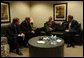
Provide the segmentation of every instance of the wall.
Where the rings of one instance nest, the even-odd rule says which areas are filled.
[[[26,17],[30,16],[30,1],[8,1],[10,4],[10,11],[11,21],[12,23],[12,19],[16,17],[18,17],[20,20],[20,24],[25,18]],[[4,24],[1,24],[1,26],[10,24],[8,23]]]
[[[42,2],[36,1],[38,2],[33,1],[31,4],[31,16],[34,20],[34,26],[37,27],[43,27],[44,24],[47,20],[48,22],[48,17],[53,15],[52,6],[52,4],[44,2],[40,1]]]
[[[22,2],[24,1],[19,1],[15,2],[17,1],[13,2],[14,1],[10,2],[10,6],[11,12],[10,11],[11,15],[11,19],[14,19],[12,18],[16,17],[20,18],[21,23],[25,18],[26,17],[30,16],[30,3],[31,2],[27,1]]]
[[[79,22],[81,23],[83,29],[83,1],[32,1],[31,4],[31,15],[34,20],[34,26],[39,27],[41,27],[45,24],[43,23],[47,21],[49,16],[52,16],[53,18],[53,4],[58,3],[60,3],[67,2],[68,4],[67,14],[69,15],[73,15],[74,16],[74,20],[75,19]]]
[[[73,15],[75,20],[77,20],[80,24],[81,22],[82,28],[83,30],[83,2],[81,1],[77,1],[73,2],[75,1],[71,2],[72,1],[68,2],[68,14],[69,14]]]
[[[51,16],[53,17],[53,4],[57,3],[61,3],[66,2],[68,3],[67,14],[69,15],[70,14],[74,16],[74,20],[75,19],[82,24],[82,29],[83,27],[83,1],[12,1],[8,2],[10,3],[10,8],[11,20],[11,22],[13,18],[16,17],[20,18],[21,23],[25,18],[27,16],[31,16],[33,18],[34,22],[34,26],[37,27],[43,27],[44,24],[47,20],[48,22],[48,17]],[[5,24],[3,25],[8,25],[6,24]]]

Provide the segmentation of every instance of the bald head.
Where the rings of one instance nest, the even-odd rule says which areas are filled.
[[[49,18],[49,22],[52,21],[52,17],[50,16]]]

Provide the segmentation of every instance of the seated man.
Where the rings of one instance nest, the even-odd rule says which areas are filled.
[[[67,47],[71,47],[70,46],[74,47],[74,40],[73,35],[75,35],[78,31],[79,25],[77,21],[73,19],[73,17],[74,16],[70,15],[68,17],[67,28],[69,28],[65,30],[64,36],[68,38],[66,38],[67,41],[67,45],[68,43]]]
[[[49,17],[49,22],[48,20],[45,24],[44,22],[44,26],[46,33],[50,35],[51,31],[53,31],[55,28],[55,23],[56,22],[52,21],[52,17]]]
[[[29,46],[26,44],[28,44],[28,40],[33,36],[35,32],[32,30],[32,26],[30,21],[30,17],[26,17],[24,21],[21,23],[20,28],[21,26],[21,30],[25,35],[24,43],[25,41],[24,45],[25,47]]]
[[[19,55],[23,55],[22,54],[19,49],[19,44],[18,39],[19,41],[19,36],[17,36],[22,34],[21,32],[20,34],[19,23],[19,19],[18,18],[14,18],[13,21],[8,27],[6,37],[7,35],[9,45],[10,47],[10,52],[13,52],[14,48],[15,49],[17,54]],[[23,36],[22,35],[22,37],[23,37]]]

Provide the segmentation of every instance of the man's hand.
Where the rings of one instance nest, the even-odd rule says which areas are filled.
[[[51,32],[53,30],[50,26],[49,29]]]
[[[36,32],[32,31],[30,32],[34,33]]]

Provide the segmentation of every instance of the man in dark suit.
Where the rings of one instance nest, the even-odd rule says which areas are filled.
[[[55,30],[55,23],[56,22],[52,21],[52,17],[50,16],[48,21],[45,23],[44,22],[44,26],[46,33],[50,35],[51,33],[51,31]]]
[[[64,35],[68,38],[66,39],[67,41],[67,45],[68,43],[67,47],[71,47],[69,46],[75,47],[74,44],[74,40],[73,36],[77,33],[78,33],[79,29],[79,25],[77,21],[73,19],[73,16],[71,15],[68,16],[67,28],[67,30],[66,28]]]
[[[14,18],[13,21],[8,27],[6,37],[7,35],[9,46],[10,44],[10,52],[13,52],[14,48],[15,49],[17,54],[19,55],[23,55],[22,54],[19,49],[19,44],[18,39],[19,41],[19,36],[17,35],[21,35],[20,29],[19,26],[19,19],[18,18]],[[23,37],[23,36],[22,35],[22,37]],[[21,38],[20,37],[20,39],[21,39]]]
[[[25,36],[24,43],[25,41],[24,46],[27,47],[28,45],[28,41],[33,35],[35,33],[32,28],[30,21],[30,17],[26,17],[24,21],[21,23],[20,28],[21,26],[21,30],[25,35]]]

